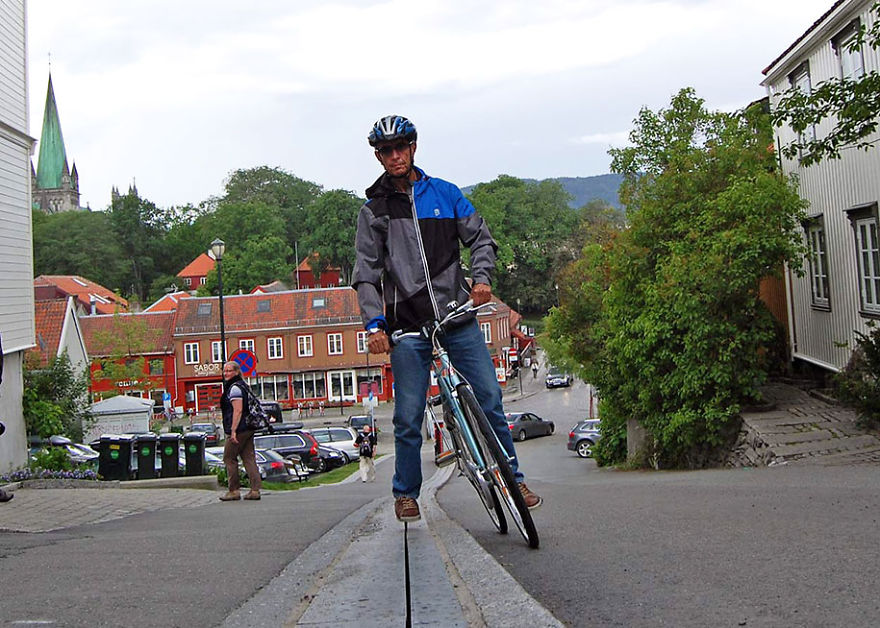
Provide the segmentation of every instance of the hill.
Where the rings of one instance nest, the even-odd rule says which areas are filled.
[[[621,205],[618,196],[618,189],[623,178],[620,174],[604,174],[590,177],[560,177],[549,179],[558,181],[573,198],[569,205],[574,208],[580,207],[595,199],[600,199],[619,209]],[[469,194],[477,184],[462,189],[465,194]],[[523,179],[526,181],[534,183],[539,181],[534,179]]]

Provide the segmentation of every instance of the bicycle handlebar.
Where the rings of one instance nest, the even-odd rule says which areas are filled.
[[[496,304],[492,301],[476,306],[472,305],[474,300],[470,299],[463,304],[455,308],[441,320],[432,323],[433,330],[440,329],[453,319],[472,311],[476,311],[482,308]],[[413,332],[405,332],[402,330],[397,330],[392,333],[389,338],[392,345],[397,345],[402,338],[423,336],[427,337],[428,333],[427,330],[429,326],[427,324],[421,331]]]

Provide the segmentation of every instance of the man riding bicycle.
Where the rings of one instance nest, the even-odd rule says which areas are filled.
[[[390,353],[395,386],[394,434],[395,438],[395,472],[392,484],[396,515],[399,521],[414,521],[421,518],[417,500],[422,482],[420,449],[422,442],[421,426],[428,387],[432,348],[428,338],[406,337],[392,349],[388,335],[397,330],[418,331],[427,321],[443,319],[450,303],[472,300],[475,306],[490,302],[492,294],[490,285],[497,247],[485,223],[457,186],[429,175],[414,165],[417,135],[415,125],[403,116],[391,115],[376,121],[367,138],[385,172],[366,192],[367,201],[359,212],[356,240],[356,260],[352,283],[356,290],[368,338],[368,350],[374,354]],[[504,412],[494,366],[473,312],[451,323],[441,341],[456,368],[471,385],[480,405],[506,451],[512,456],[511,467],[529,509],[540,507],[543,500],[527,488],[518,463]],[[460,262],[460,243],[470,249],[471,283],[469,287]]]

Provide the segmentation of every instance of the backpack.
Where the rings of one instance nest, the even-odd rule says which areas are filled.
[[[246,397],[246,408],[247,412],[243,419],[246,429],[258,431],[268,428],[269,434],[274,432],[270,424],[268,415],[259,400],[244,381],[239,383],[244,396]]]
[[[359,455],[363,457],[372,457],[373,452],[372,447],[369,436],[364,435],[361,443],[359,447]]]

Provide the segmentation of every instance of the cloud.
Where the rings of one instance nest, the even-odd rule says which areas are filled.
[[[588,145],[593,144],[612,146],[618,147],[628,144],[629,131],[618,131],[618,132],[590,134],[574,138],[570,141],[575,144],[584,144]]]

